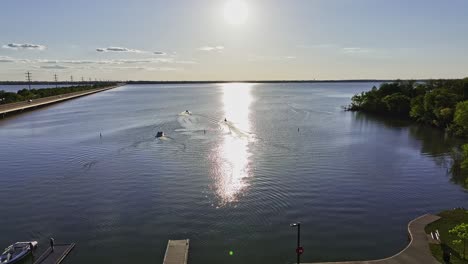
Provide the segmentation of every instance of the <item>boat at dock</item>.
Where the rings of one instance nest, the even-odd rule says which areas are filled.
[[[3,264],[8,264],[17,263],[27,256],[27,255],[31,253],[31,250],[33,250],[38,247],[37,246],[38,242],[36,241],[32,241],[28,242],[17,242],[11,245],[5,249],[3,253],[0,257],[0,263]],[[32,244],[32,249],[31,247]]]

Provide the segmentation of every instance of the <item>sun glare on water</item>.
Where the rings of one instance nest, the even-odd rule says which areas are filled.
[[[224,9],[224,17],[227,22],[232,25],[237,25],[244,24],[246,21],[248,17],[248,7],[246,3],[244,1],[240,0],[230,0],[225,4]]]

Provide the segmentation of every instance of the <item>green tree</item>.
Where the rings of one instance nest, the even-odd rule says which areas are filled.
[[[454,116],[454,123],[466,131],[468,131],[468,101],[462,101],[464,102],[459,102],[456,106],[456,108]]]
[[[382,101],[386,106],[388,111],[393,114],[401,116],[408,117],[410,109],[410,100],[411,100],[408,96],[404,95],[401,93],[393,93],[395,94],[388,95],[383,98]]]
[[[466,245],[466,240],[468,240],[468,224],[464,223],[463,223],[456,226],[450,230],[449,231],[450,234],[457,236],[458,240],[454,240],[453,243],[456,244],[460,245],[463,244],[463,259],[465,259]]]

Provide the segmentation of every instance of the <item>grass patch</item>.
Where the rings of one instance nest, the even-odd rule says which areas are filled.
[[[457,239],[457,237],[449,233],[449,230],[459,224],[464,223],[468,223],[468,211],[463,209],[455,209],[453,210],[444,211],[439,214],[438,215],[442,218],[426,226],[425,231],[429,234],[435,230],[439,230],[441,241],[441,245],[431,244],[430,247],[431,251],[435,258],[442,263],[444,263],[443,258],[443,252],[444,248],[452,253],[451,259],[451,263],[456,264],[468,264],[468,260],[463,260],[463,245],[454,245],[452,241]],[[468,244],[467,242],[466,251],[467,256],[468,254]]]

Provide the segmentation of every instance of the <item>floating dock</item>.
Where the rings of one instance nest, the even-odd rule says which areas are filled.
[[[62,262],[68,255],[75,246],[74,242],[68,244],[55,244],[54,247],[54,252],[50,246],[34,263],[35,264],[58,264]]]
[[[189,245],[189,239],[184,239],[186,240],[169,240],[168,242],[163,264],[187,264]]]
[[[426,214],[411,221],[408,225],[408,231],[410,239],[410,242],[408,246],[400,252],[393,256],[383,259],[376,260],[358,261],[335,262],[312,263],[315,264],[385,264],[413,264],[417,263],[426,264],[440,264],[432,255],[429,246],[429,241],[428,236],[425,232],[425,226],[441,218],[430,214]]]

